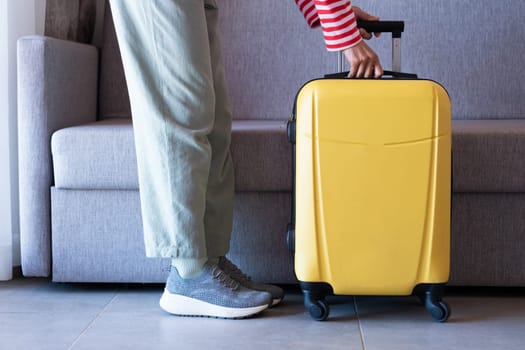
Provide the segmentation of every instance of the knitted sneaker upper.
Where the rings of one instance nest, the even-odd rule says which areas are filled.
[[[279,300],[283,299],[284,295],[284,291],[280,288],[276,286],[268,284],[260,283],[254,281],[247,275],[240,270],[235,264],[225,257],[220,257],[219,260],[218,266],[234,280],[239,283],[243,286],[250,289],[259,291],[263,291],[267,292],[271,294],[273,300]]]
[[[166,284],[166,288],[170,293],[184,296],[220,306],[232,308],[248,308],[263,305],[268,305],[273,300],[269,293],[248,289],[237,282],[216,265],[207,262],[204,266],[201,274],[191,279],[184,279],[180,277],[176,268],[172,267],[171,271]]]

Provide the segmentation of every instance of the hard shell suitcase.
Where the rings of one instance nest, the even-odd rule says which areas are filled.
[[[295,251],[295,272],[304,294],[305,305],[314,319],[323,320],[328,317],[329,307],[325,297],[329,295],[418,295],[435,321],[445,322],[450,314],[450,307],[442,300],[443,288],[449,277],[450,240],[451,170],[451,116],[449,96],[443,87],[433,81],[415,79],[402,78],[382,79],[349,79],[327,78],[310,81],[300,89],[288,127],[290,141],[294,144],[294,191],[292,221],[288,229],[289,247]],[[401,35],[396,25],[403,22],[392,22],[380,31],[393,31],[394,41]],[[401,56],[395,52],[393,61]],[[400,45],[394,42],[395,51]]]

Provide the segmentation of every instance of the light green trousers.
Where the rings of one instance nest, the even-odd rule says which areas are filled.
[[[164,257],[198,259],[220,257],[228,252],[231,236],[234,186],[233,169],[230,152],[231,118],[218,35],[218,10],[214,0],[110,0],[111,7],[129,92],[133,121],[138,167],[141,204],[146,253],[147,257]]]

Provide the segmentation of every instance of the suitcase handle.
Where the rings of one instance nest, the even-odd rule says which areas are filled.
[[[398,79],[416,79],[418,78],[417,74],[389,71],[388,72],[387,70],[383,72],[383,76],[390,77]],[[344,72],[324,75],[324,78],[331,79],[343,79],[348,78],[349,71]],[[353,78],[356,79],[363,79],[361,78]]]
[[[388,32],[392,33],[392,71],[401,72],[401,38],[405,25],[404,21],[371,21],[357,20],[357,26],[366,30],[370,33],[379,32]],[[338,71],[344,71],[345,61],[342,51],[339,51],[338,56]]]
[[[373,21],[357,20],[357,26],[364,29],[370,33],[383,32],[392,33],[394,38],[400,38],[403,31],[404,33],[404,28],[405,24],[404,21]]]

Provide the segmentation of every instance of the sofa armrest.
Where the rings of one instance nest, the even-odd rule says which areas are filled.
[[[22,269],[25,276],[49,276],[51,269],[51,241],[50,188],[53,183],[53,176],[50,140],[53,132],[64,127],[95,121],[97,109],[98,53],[94,46],[40,36],[30,36],[19,39],[17,51],[18,59],[18,112],[20,211],[20,226]]]

